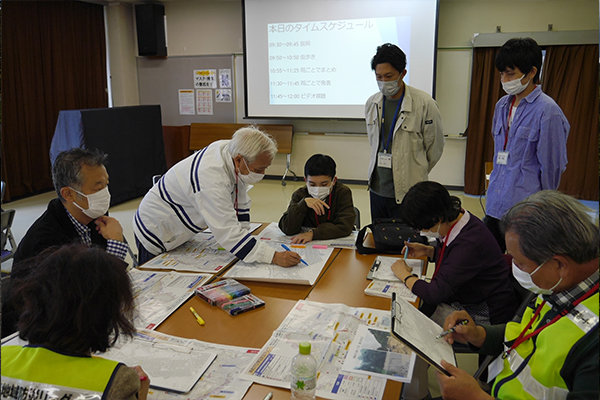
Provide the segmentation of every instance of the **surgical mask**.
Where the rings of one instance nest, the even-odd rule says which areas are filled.
[[[390,81],[382,81],[378,80],[377,82],[379,89],[384,96],[387,97],[391,97],[397,94],[400,89],[399,82],[401,78],[401,76],[398,80]]]
[[[332,186],[309,186],[307,183],[307,189],[309,194],[314,198],[323,199],[329,195],[331,191]]]
[[[71,189],[80,195],[86,198],[88,202],[88,208],[84,209],[79,205],[75,202],[72,203],[84,213],[84,214],[93,219],[95,219],[101,216],[105,215],[109,208],[111,196],[107,186],[102,189],[92,194],[86,195],[75,189],[71,187]]]
[[[512,271],[513,275],[520,285],[524,288],[534,293],[539,294],[548,295],[552,294],[554,289],[562,282],[562,276],[559,280],[552,288],[548,289],[544,289],[539,287],[534,283],[532,279],[532,275],[536,273],[546,262],[539,265],[535,270],[530,273],[523,271],[519,268],[516,265],[513,260],[512,265]]]
[[[439,224],[436,232],[428,231],[422,231],[421,230],[420,235],[433,239],[441,239],[441,235],[439,232],[439,230],[441,226],[441,224]]]
[[[524,74],[521,78],[505,82],[501,82],[502,84],[503,89],[507,94],[512,95],[516,95],[524,91],[527,86],[528,86],[529,82],[522,84],[521,81],[525,76]]]
[[[264,178],[265,174],[262,174],[251,171],[247,163],[244,158],[242,158],[249,172],[247,175],[238,174],[239,178],[243,183],[247,185],[251,185],[255,184],[259,182]]]

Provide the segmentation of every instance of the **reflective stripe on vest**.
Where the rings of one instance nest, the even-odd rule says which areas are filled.
[[[119,362],[97,357],[81,357],[62,355],[42,347],[2,346],[2,399],[21,398],[30,398],[11,396],[17,390],[39,391],[41,397],[30,397],[34,399],[48,399],[61,398],[61,396],[55,397],[52,388],[74,394],[70,399],[99,399],[107,388]],[[14,385],[20,387],[15,390]],[[5,390],[9,394],[5,397]]]
[[[588,332],[599,323],[599,295],[596,293],[578,305],[567,315],[545,329],[538,335],[534,344],[533,339],[529,339],[517,347],[504,361],[503,371],[495,379],[492,394],[499,398],[506,399],[565,399],[568,392],[566,384],[560,375],[560,371],[571,348]],[[533,315],[533,309],[527,308],[520,323],[511,322],[506,325],[505,336],[505,341],[512,341],[521,333]],[[551,307],[546,304],[541,314],[543,319]],[[533,325],[530,331],[534,330],[542,319],[538,318]],[[522,368],[516,377],[511,377],[518,368]],[[541,295],[537,300],[536,305],[541,304]],[[496,395],[497,384],[501,384]]]

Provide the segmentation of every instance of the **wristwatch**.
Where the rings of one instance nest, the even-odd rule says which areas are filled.
[[[419,279],[418,275],[417,275],[413,273],[409,275],[404,278],[403,283],[406,285],[407,280],[411,277],[415,277],[415,278]]]

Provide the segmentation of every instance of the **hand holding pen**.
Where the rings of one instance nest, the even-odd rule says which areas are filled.
[[[283,244],[280,245],[287,251],[292,252],[292,251],[287,245]],[[304,260],[301,258],[300,257],[300,262],[301,262],[307,266],[308,266],[308,263]]]
[[[451,333],[455,333],[458,326],[463,326],[468,324],[470,322],[466,319],[458,321],[453,327],[452,327],[447,330],[445,330],[442,332],[437,336],[436,335],[436,339],[439,339]]]
[[[452,312],[446,319],[443,326],[446,332],[447,331],[453,330],[442,337],[450,344],[457,342],[466,344],[468,343],[478,347],[482,346],[486,336],[486,331],[482,326],[476,325],[471,316],[464,310]]]

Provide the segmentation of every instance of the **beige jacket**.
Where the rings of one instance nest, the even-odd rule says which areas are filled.
[[[405,92],[399,116],[395,126],[392,144],[392,164],[394,185],[396,201],[399,205],[409,188],[418,182],[427,180],[429,171],[433,168],[442,155],[444,144],[443,130],[440,112],[436,103],[430,95],[418,89],[405,85]],[[376,164],[380,138],[383,95],[379,91],[368,99],[365,106],[365,115],[370,146],[369,183]]]

